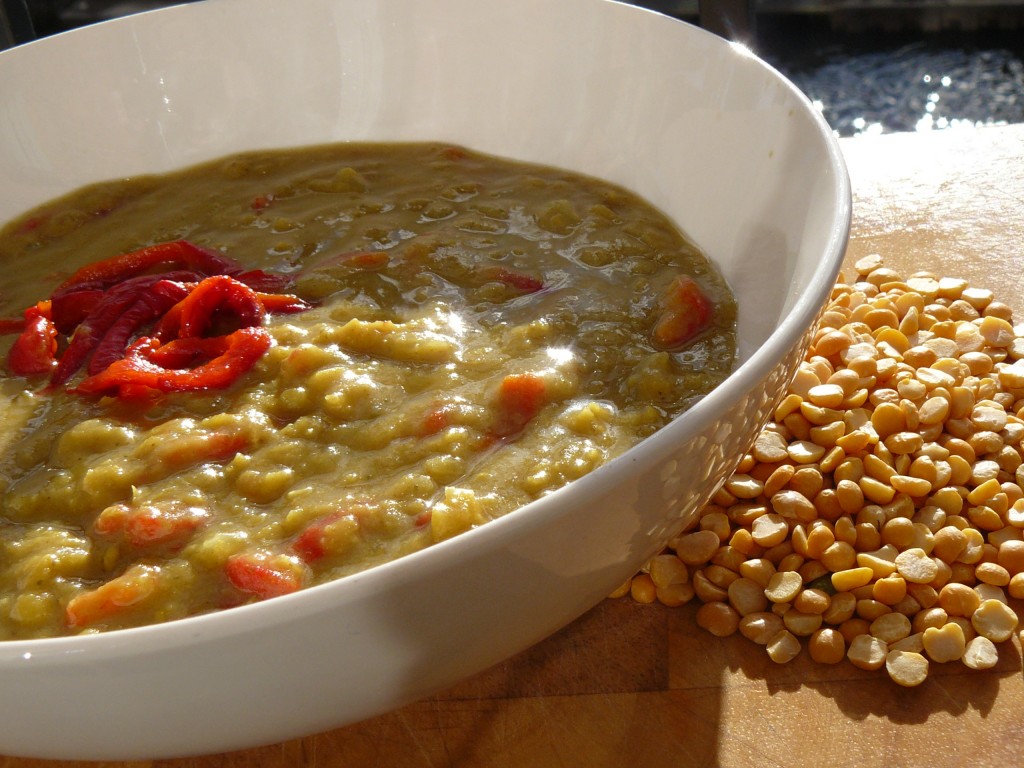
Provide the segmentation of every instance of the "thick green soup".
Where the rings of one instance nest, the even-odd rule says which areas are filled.
[[[665,216],[627,190],[592,178],[435,144],[352,144],[237,155],[174,173],[93,185],[27,213],[0,231],[3,419],[0,453],[0,638],[31,638],[100,631],[166,621],[281,595],[388,561],[497,518],[594,470],[666,424],[724,379],[735,362],[735,304],[723,279]]]

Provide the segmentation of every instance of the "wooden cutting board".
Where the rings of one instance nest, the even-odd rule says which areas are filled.
[[[990,766],[1002,768],[1024,764],[1024,683],[1020,645],[1016,639],[1002,646],[1000,664],[989,672],[971,672],[959,664],[933,665],[930,679],[917,689],[900,689],[882,673],[866,673],[848,664],[821,668],[804,655],[784,667],[772,663],[762,649],[737,636],[720,641],[695,627],[695,604],[676,609],[638,605],[626,600],[606,601],[569,627],[526,652],[439,695],[361,724],[277,745],[229,754],[179,760],[117,764],[174,768],[310,766],[645,766],[748,766],[790,768],[830,766]],[[888,265],[907,274],[921,270],[967,278],[975,285],[990,288],[1024,318],[1024,125],[926,134],[906,134],[842,140],[855,194],[854,225],[847,262],[874,252],[883,255]],[[44,768],[52,762],[0,757],[0,768]]]

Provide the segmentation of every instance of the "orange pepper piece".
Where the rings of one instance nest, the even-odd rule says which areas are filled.
[[[711,301],[693,279],[685,275],[677,276],[662,295],[659,302],[661,312],[655,323],[652,333],[652,339],[655,346],[661,349],[674,349],[684,345],[695,338],[709,326],[713,315],[714,307]]]
[[[295,592],[303,586],[302,574],[287,558],[244,553],[229,556],[225,564],[225,573],[229,581],[234,587],[242,592],[253,595],[261,599],[265,599]]]
[[[536,416],[546,403],[546,386],[543,378],[535,373],[509,374],[502,381],[497,392],[497,412],[496,421],[492,431],[493,435],[500,438],[511,436],[519,432]]]
[[[65,613],[68,626],[74,629],[91,625],[120,614],[146,600],[157,590],[160,573],[159,567],[151,565],[137,564],[128,568],[125,572],[90,591],[78,594],[68,602]]]
[[[93,523],[93,532],[105,536],[113,537],[121,535],[130,546],[138,548],[167,545],[179,550],[208,517],[208,512],[201,508],[173,502],[159,505],[130,506],[126,504],[116,504],[104,509]]]
[[[83,380],[73,391],[87,395],[115,395],[125,397],[132,397],[140,386],[163,393],[204,391],[227,388],[253,367],[273,343],[268,331],[261,327],[245,327],[223,337],[175,340],[164,345],[155,338],[143,337],[129,347],[124,358],[116,361],[104,370]],[[202,355],[208,354],[212,349],[218,356],[193,368],[164,367],[168,363],[176,365],[195,358],[197,350]]]
[[[58,332],[49,315],[49,302],[40,302],[40,304],[27,308],[24,314],[24,328],[9,350],[8,361],[11,372],[18,376],[32,376],[50,373],[56,365],[57,340]]]

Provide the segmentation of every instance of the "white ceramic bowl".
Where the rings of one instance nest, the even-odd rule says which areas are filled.
[[[749,445],[807,347],[809,330],[833,285],[848,237],[850,198],[847,176],[833,135],[805,97],[749,52],[686,24],[607,0],[209,0],[86,28],[0,53],[0,221],[87,182],[178,167],[245,149],[350,140],[445,140],[486,152],[583,171],[625,184],[670,214],[715,261],[739,297],[741,366],[690,412],[610,465],[498,521],[386,566],[273,601],[164,625],[78,638],[0,643],[0,753],[60,758],[145,758],[215,752],[274,742],[364,719],[448,686],[538,642],[597,603],[693,518]]]

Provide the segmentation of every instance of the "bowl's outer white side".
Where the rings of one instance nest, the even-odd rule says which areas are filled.
[[[273,742],[365,718],[452,684],[540,640],[595,604],[692,518],[746,450],[802,356],[809,328],[831,289],[849,231],[849,185],[834,139],[803,97],[760,62],[712,35],[652,13],[602,0],[434,0],[424,4],[397,0],[208,0],[69,33],[0,54],[0,220],[91,181],[169,170],[239,150],[347,140],[447,140],[489,152],[583,171],[629,185],[674,217],[723,270],[740,300],[741,365],[737,373],[684,417],[602,470],[512,515],[396,563],[275,601],[166,625],[93,637],[0,644],[0,753],[60,758],[128,759],[214,752]]]

